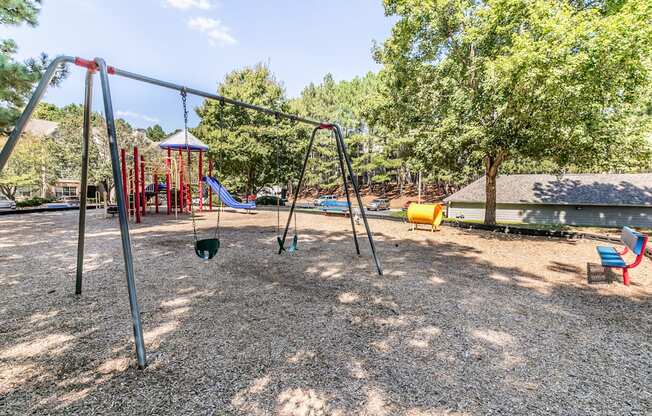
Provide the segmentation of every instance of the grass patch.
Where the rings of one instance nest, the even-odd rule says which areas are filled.
[[[496,225],[501,226],[511,226],[520,228],[533,229],[555,231],[569,231],[578,228],[562,224],[539,224],[525,223],[514,221],[506,221],[502,222],[497,222]],[[444,222],[454,223],[473,224],[484,224],[484,221],[480,220],[470,220],[466,219],[462,220],[454,218],[444,218]]]

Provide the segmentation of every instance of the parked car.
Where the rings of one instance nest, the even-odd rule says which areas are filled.
[[[321,206],[325,201],[336,200],[336,196],[334,195],[322,195],[313,201],[313,205],[316,206]]]
[[[0,210],[4,211],[9,210],[14,210],[16,209],[16,205],[15,201],[9,199],[2,195],[0,195]]]
[[[389,199],[375,199],[366,205],[367,210],[373,211],[386,210],[390,209],[389,203]]]

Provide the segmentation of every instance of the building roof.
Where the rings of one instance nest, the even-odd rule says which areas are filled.
[[[518,204],[588,205],[652,206],[652,172],[643,174],[570,174],[561,176],[537,174],[510,175],[498,176],[497,181],[497,203]],[[447,202],[462,202],[485,203],[485,177],[483,177],[443,200]]]
[[[188,145],[186,148],[186,141],[185,137],[184,130],[179,131],[174,133],[169,136],[163,141],[159,143],[159,147],[163,149],[179,149],[186,150],[188,147],[190,151],[205,151],[210,148],[189,132],[188,133]]]
[[[53,135],[57,129],[60,123],[39,119],[30,119],[24,128],[24,132],[38,137],[48,137]]]

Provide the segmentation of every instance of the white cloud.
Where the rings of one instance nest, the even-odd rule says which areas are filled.
[[[215,6],[210,0],[166,0],[165,5],[176,9],[185,10],[192,8],[197,8],[203,10],[208,10]]]
[[[157,118],[146,115],[130,111],[125,111],[119,110],[115,112],[117,116],[123,118],[140,119],[146,121],[150,123],[158,123],[161,121]]]
[[[206,34],[209,39],[209,43],[213,46],[218,45],[218,44],[223,46],[235,44],[237,41],[230,33],[230,28],[222,24],[219,20],[203,17],[197,17],[188,20],[188,27]]]

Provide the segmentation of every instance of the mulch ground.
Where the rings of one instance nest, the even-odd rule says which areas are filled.
[[[91,211],[87,231],[84,294],[74,296],[77,213],[61,213],[0,216],[0,414],[132,414],[301,415],[408,415],[561,414],[572,415],[651,414],[652,263],[648,258],[632,272],[632,284],[587,285],[586,263],[598,261],[594,241],[572,241],[512,236],[480,231],[445,228],[439,232],[409,232],[406,224],[377,220],[370,221],[386,275],[377,276],[364,234],[360,233],[362,257],[355,256],[349,219],[299,214],[299,252],[276,255],[275,212],[251,214],[224,213],[221,233],[222,247],[217,257],[207,263],[194,256],[190,221],[148,216],[141,225],[131,227],[137,286],[149,362],[145,371],[137,368],[117,221]],[[209,236],[214,217],[200,223],[200,237]]]

